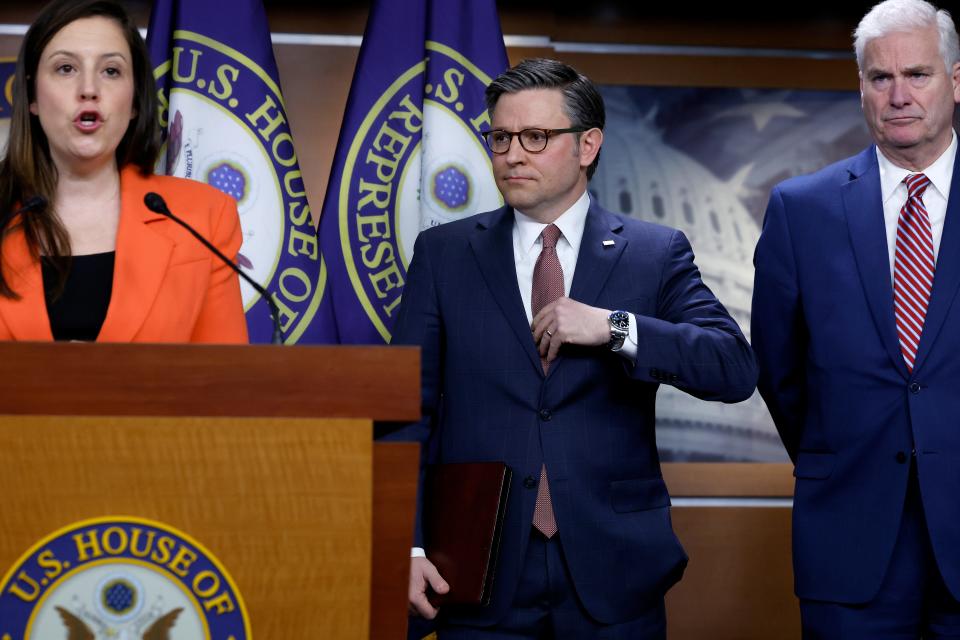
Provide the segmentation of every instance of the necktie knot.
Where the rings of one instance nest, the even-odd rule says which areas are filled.
[[[541,234],[542,244],[543,249],[551,248],[555,248],[561,235],[560,229],[554,224],[551,224],[544,228]]]
[[[908,197],[911,199],[921,198],[927,188],[930,184],[930,180],[923,174],[913,174],[905,178],[903,182],[907,185],[908,191]]]

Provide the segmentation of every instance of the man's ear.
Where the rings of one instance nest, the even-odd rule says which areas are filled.
[[[954,104],[960,104],[960,62],[958,62],[953,65],[951,77],[953,85]]]
[[[579,146],[580,154],[580,166],[584,168],[589,167],[593,162],[600,150],[603,140],[603,133],[601,129],[597,128],[592,128],[580,134]]]

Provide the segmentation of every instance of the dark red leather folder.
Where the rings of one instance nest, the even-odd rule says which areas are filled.
[[[443,595],[430,593],[429,598],[434,607],[443,604],[467,604],[484,605],[489,603],[497,561],[499,546],[512,472],[503,462],[479,462],[432,465],[427,467],[424,491],[424,534],[426,555],[450,586],[450,591]]]

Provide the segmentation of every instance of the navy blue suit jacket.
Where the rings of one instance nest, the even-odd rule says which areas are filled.
[[[954,302],[960,282],[960,162],[956,163],[930,303],[912,375],[908,372],[899,348],[893,309],[893,296],[876,149],[872,148],[809,176],[788,180],[773,190],[755,256],[756,275],[752,317],[752,339],[761,365],[760,389],[796,468],[793,538],[796,593],[803,598],[853,603],[868,602],[878,592],[896,540],[907,487],[911,450],[915,447],[921,493],[932,544],[944,580],[955,598],[960,596],[960,306]]]
[[[639,343],[636,366],[605,348],[564,346],[545,377],[519,293],[512,243],[513,211],[507,207],[422,232],[417,240],[394,333],[394,343],[422,346],[424,419],[398,435],[426,442],[432,435],[436,462],[505,461],[514,471],[492,603],[481,610],[459,613],[478,623],[493,624],[506,613],[517,585],[529,536],[541,464],[546,464],[561,542],[579,596],[591,615],[605,624],[630,619],[679,579],[688,560],[671,527],[668,493],[661,476],[655,437],[655,396],[659,383],[669,383],[701,398],[733,402],[748,398],[755,388],[757,371],[752,351],[734,321],[701,280],[689,243],[679,231],[615,215],[591,204],[569,297],[589,305],[629,311],[637,315]]]

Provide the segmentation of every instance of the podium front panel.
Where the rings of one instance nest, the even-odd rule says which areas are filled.
[[[0,416],[0,575],[6,574],[40,541],[80,523],[129,518],[162,525],[182,533],[209,552],[232,580],[244,605],[251,635],[260,638],[367,638],[369,625],[372,501],[372,425],[365,419]],[[111,531],[89,526],[79,538],[62,541],[85,561],[107,562],[129,537],[116,526]],[[39,600],[56,597],[56,589],[71,576],[81,576],[84,564],[76,563],[52,571],[52,552],[43,566],[19,583],[21,593]],[[184,589],[213,622],[227,598],[218,599],[214,587],[229,580],[209,574],[186,582]],[[60,606],[75,615],[89,613],[88,626],[97,623],[96,604],[75,593]],[[173,560],[178,546],[170,542],[165,553],[156,549],[153,558],[166,561],[166,571],[185,570],[192,551],[186,551],[179,565]],[[125,592],[122,586],[103,590],[128,605],[137,580],[133,578]],[[3,626],[13,622],[0,618],[0,638],[21,638]],[[6,586],[16,583],[17,575],[7,575]],[[145,534],[139,541],[141,551],[147,550]]]

